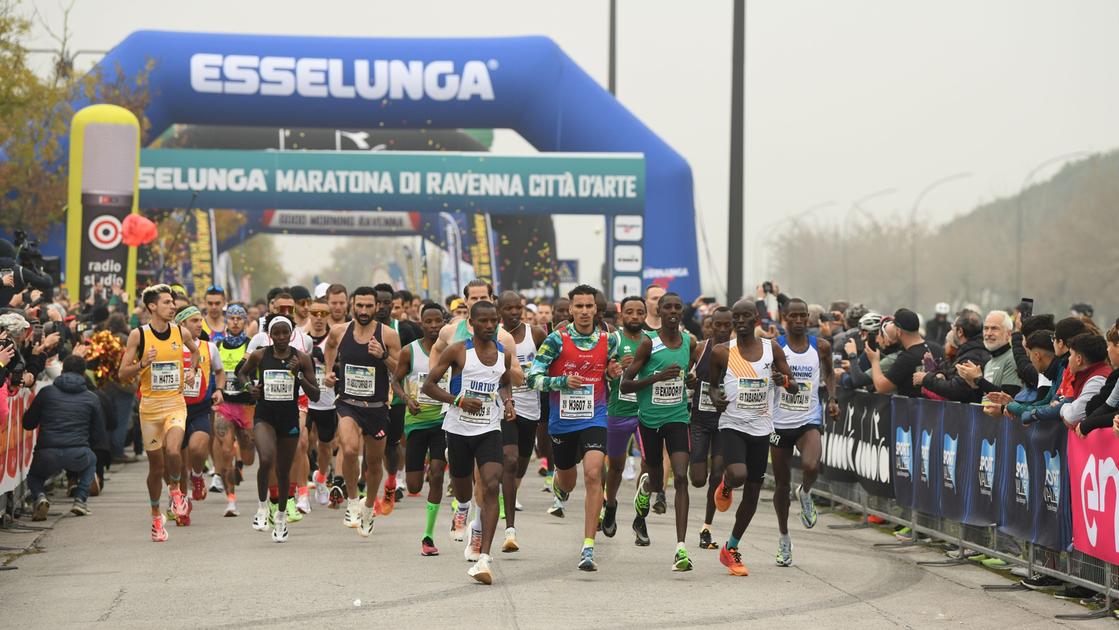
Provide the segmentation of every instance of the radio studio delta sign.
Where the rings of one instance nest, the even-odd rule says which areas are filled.
[[[640,154],[562,154],[506,156],[473,153],[375,152],[274,152],[224,150],[148,149],[142,151],[139,184],[142,208],[180,208],[190,206],[193,193],[199,194],[195,205],[208,208],[421,211],[467,210],[497,213],[644,214],[645,162]]]

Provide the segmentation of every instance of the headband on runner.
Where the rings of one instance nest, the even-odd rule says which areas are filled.
[[[289,326],[289,329],[295,330],[293,324],[287,317],[281,316],[275,316],[269,323],[267,329],[270,334],[272,330],[278,323],[283,323]]]
[[[175,321],[177,324],[181,324],[190,318],[196,315],[201,315],[200,311],[195,305],[190,305],[175,316]]]

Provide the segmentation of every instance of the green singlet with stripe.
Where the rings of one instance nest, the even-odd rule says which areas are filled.
[[[405,413],[405,436],[410,435],[413,431],[438,427],[442,425],[444,414],[444,405],[422,394],[420,389],[427,377],[430,368],[429,353],[423,349],[420,339],[409,344],[411,356],[411,364],[405,380],[405,389],[409,396],[414,397],[420,404],[420,413],[413,415],[409,409]],[[448,371],[438,385],[443,389],[449,391],[450,372]]]
[[[637,393],[625,394],[620,393],[620,378],[609,380],[608,416],[619,417],[634,417],[638,415]],[[635,355],[641,341],[640,339],[635,341],[630,339],[620,329],[613,332],[617,339],[616,352],[613,358],[619,361],[627,354],[631,356]]]
[[[673,349],[666,346],[660,338],[657,330],[644,332],[652,340],[652,352],[638,375],[638,379],[645,379],[666,369],[673,364],[680,366],[680,374],[677,379],[666,381],[659,381],[637,392],[639,406],[638,415],[641,425],[651,428],[659,428],[667,423],[677,422],[688,423],[690,419],[685,382],[693,340],[688,331],[680,330],[682,341],[679,348]]]

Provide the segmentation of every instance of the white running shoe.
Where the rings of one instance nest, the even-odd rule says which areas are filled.
[[[519,512],[524,510],[524,508],[520,501],[519,500],[515,500],[515,510]]]
[[[318,471],[315,471],[314,476],[314,483],[316,496],[319,504],[322,505],[327,505],[329,502],[329,498],[330,490],[326,483],[326,477],[322,476]]]
[[[252,519],[252,528],[257,531],[267,531],[269,528],[269,511],[267,507],[260,506]]]
[[[272,540],[277,543],[285,543],[288,537],[288,532],[286,514],[282,512],[278,512],[274,522],[274,526],[272,530]]]
[[[452,540],[456,542],[463,542],[465,535],[467,512],[455,509],[452,521],[451,536]]]
[[[224,514],[225,517],[234,517],[239,516],[239,513],[236,502],[235,500],[229,500],[225,509]]]
[[[374,520],[373,507],[367,507],[363,505],[360,511],[360,521],[359,534],[363,537],[368,537],[373,533],[374,527]]]
[[[637,474],[637,458],[632,456],[627,456],[626,463],[623,472],[623,480],[632,480],[636,478]]]
[[[779,538],[779,547],[775,557],[777,566],[784,567],[792,566],[792,546],[790,537],[787,535],[781,535]]]
[[[212,492],[224,494],[225,492],[223,481],[220,475],[216,473],[212,475],[209,488],[209,491]]]
[[[492,584],[491,561],[491,557],[487,554],[481,554],[473,566],[468,571],[468,575],[479,582],[487,585]]]
[[[309,514],[311,510],[311,506],[308,494],[303,494],[297,499],[296,504],[296,509],[302,514]]]
[[[516,532],[514,527],[508,527],[505,531],[505,539],[502,548],[502,552],[510,553],[519,551],[519,546],[516,540]]]
[[[355,528],[360,527],[361,523],[360,510],[361,512],[361,500],[356,498],[354,499],[347,499],[346,510],[344,517],[344,523],[346,527]]]
[[[464,556],[467,562],[474,562],[478,561],[481,555],[481,541],[482,535],[481,531],[471,528],[470,542],[464,547]]]

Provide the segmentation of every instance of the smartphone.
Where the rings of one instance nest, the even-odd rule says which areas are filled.
[[[41,342],[43,337],[43,324],[36,322],[33,326],[33,341],[37,344]]]
[[[702,297],[700,301],[703,303],[708,304],[713,304],[717,301],[715,297]]]
[[[843,355],[839,353],[833,353],[833,369],[839,369],[842,367]]]
[[[1034,302],[1033,298],[1022,297],[1018,309],[1021,319],[1024,319],[1032,316],[1033,312]]]

